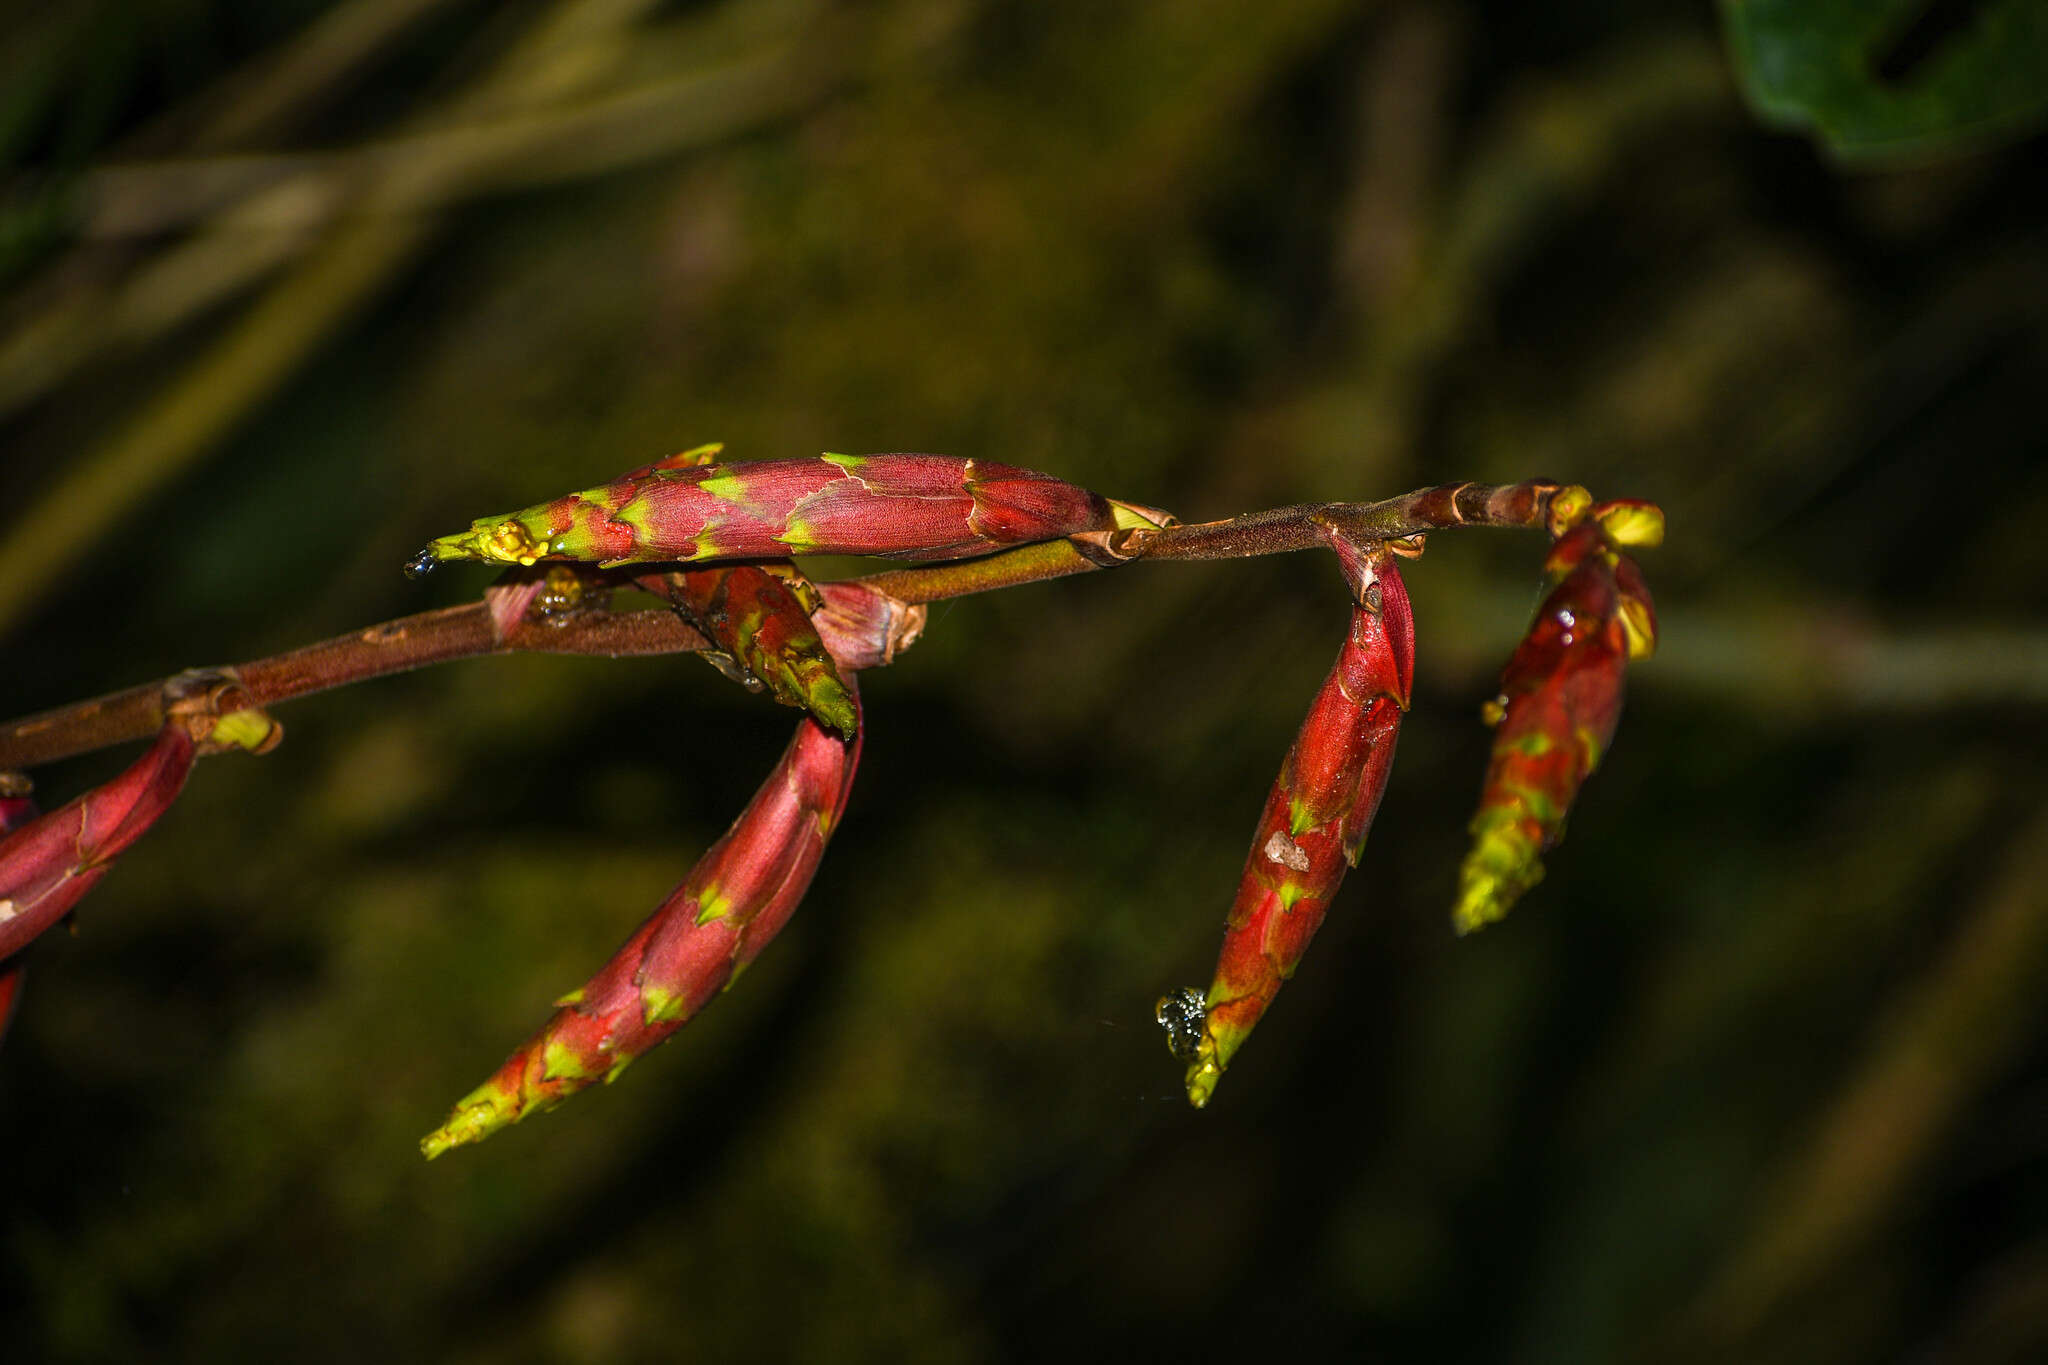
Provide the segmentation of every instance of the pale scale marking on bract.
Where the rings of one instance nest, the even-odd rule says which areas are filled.
[[[1306,852],[1284,832],[1276,829],[1267,842],[1263,851],[1266,858],[1283,865],[1296,872],[1307,872],[1310,868],[1311,862]]]

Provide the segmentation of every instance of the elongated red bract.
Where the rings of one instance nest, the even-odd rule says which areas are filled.
[[[149,749],[119,776],[11,833],[0,844],[0,960],[12,955],[60,920],[106,872],[114,861],[162,815],[185,785],[197,748],[187,729],[175,722],[164,726]]]
[[[608,1081],[677,1030],[720,993],[783,927],[808,886],[844,808],[859,757],[861,737],[847,741],[807,716],[767,780],[735,823],[594,977],[560,1001],[556,1013],[483,1084],[459,1101],[447,1122],[421,1142],[428,1158],[482,1138],[601,1080]]]
[[[1223,1072],[1299,962],[1349,867],[1355,864],[1386,785],[1402,716],[1410,698],[1413,672],[1413,620],[1406,588],[1389,555],[1380,549],[1364,554],[1340,544],[1357,601],[1348,636],[1308,713],[1264,807],[1229,916],[1214,976],[1198,1011],[1205,1013],[1200,1034],[1181,1048],[1190,1064],[1185,1081],[1190,1102],[1205,1106]],[[1161,1005],[1162,1024],[1175,999]]]
[[[1638,566],[1620,550],[1623,543],[1656,543],[1662,535],[1662,515],[1651,503],[1619,502],[1597,505],[1561,534],[1544,565],[1553,586],[1502,675],[1499,697],[1488,712],[1497,727],[1478,809],[1469,827],[1474,843],[1463,862],[1452,922],[1460,934],[1500,919],[1543,875],[1541,856],[1559,840],[1573,799],[1607,752],[1622,713],[1626,665],[1655,651],[1655,610]]]
[[[838,455],[724,464],[697,464],[688,453],[606,484],[498,517],[480,518],[468,530],[433,541],[408,567],[419,573],[452,559],[529,564],[546,559],[611,564],[783,557],[793,553],[871,555],[919,561],[961,558],[1012,545],[1116,527],[1116,514],[1106,498],[1050,475],[992,462],[929,454]]]

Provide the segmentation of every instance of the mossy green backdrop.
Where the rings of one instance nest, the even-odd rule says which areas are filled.
[[[871,737],[848,817],[799,916],[735,991],[619,1083],[428,1166],[414,1143],[612,949],[741,807],[793,719],[694,660],[479,660],[292,704],[275,754],[217,759],[30,964],[23,1011],[0,1053],[0,1354],[10,1360],[1031,1361],[1054,1359],[2024,1361],[2048,1349],[2048,252],[2048,146],[2005,126],[1885,164],[1852,163],[1751,113],[1713,6],[1244,0],[557,0],[108,0],[0,18],[0,499],[0,712],[13,716],[194,666],[249,658],[475,594],[481,571],[408,583],[398,565],[428,537],[714,438],[739,457],[924,449],[1030,465],[1191,518],[1464,480],[1555,476],[1666,507],[1669,543],[1644,559],[1666,634],[1542,884],[1504,924],[1458,941],[1445,914],[1488,743],[1476,714],[1534,599],[1540,542],[1500,532],[1437,536],[1409,574],[1419,625],[1416,701],[1375,833],[1312,951],[1204,1113],[1187,1109],[1150,1004],[1208,970],[1259,803],[1347,621],[1341,581],[1326,557],[1143,567],[937,606],[921,644],[864,685]],[[52,804],[126,761],[105,753],[36,774]]]

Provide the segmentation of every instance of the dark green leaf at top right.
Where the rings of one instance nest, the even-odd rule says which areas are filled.
[[[1930,159],[1949,152],[1970,150],[2029,131],[2048,118],[2048,0],[1723,0],[1722,7],[1732,57],[1746,95],[1759,117],[1776,126],[1810,130],[1830,151],[1847,161]]]

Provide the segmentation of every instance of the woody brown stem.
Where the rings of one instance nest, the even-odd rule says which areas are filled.
[[[502,639],[494,639],[488,607],[479,602],[401,618],[250,663],[197,671],[238,686],[240,704],[264,707],[329,689],[434,664],[497,653],[530,652],[609,656],[659,655],[702,649],[704,637],[665,610],[583,614],[556,626],[523,621]],[[16,720],[0,728],[0,769],[22,769],[152,735],[165,721],[167,698],[185,688],[190,672]]]
[[[1045,541],[978,559],[881,572],[857,581],[915,605],[1093,571],[1139,560],[1210,560],[1251,557],[1314,548],[1324,544],[1324,526],[1359,540],[1391,540],[1458,526],[1542,528],[1559,485],[1546,480],[1509,485],[1455,484],[1423,489],[1380,502],[1302,504],[1215,522],[1113,532],[1100,542]],[[494,635],[487,606],[479,602],[397,619],[261,660],[203,672],[238,688],[238,703],[261,708],[329,689],[434,664],[500,653],[533,652],[620,657],[670,654],[707,648],[705,638],[667,611],[588,612],[550,623],[522,620],[501,639]],[[167,697],[192,675],[183,674],[0,724],[0,771],[23,769],[150,736],[163,725]]]

